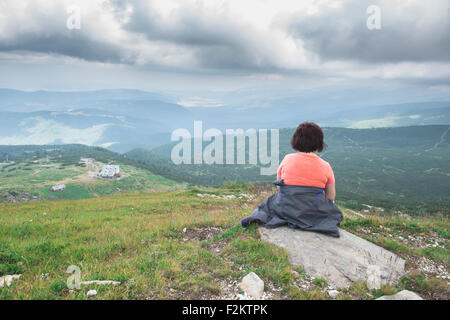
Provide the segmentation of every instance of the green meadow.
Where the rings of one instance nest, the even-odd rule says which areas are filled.
[[[20,279],[14,280],[10,287],[0,288],[0,299],[88,299],[85,292],[95,288],[99,293],[90,299],[218,299],[235,298],[239,291],[237,284],[250,270],[256,273],[265,281],[265,290],[269,299],[328,299],[326,279],[311,279],[300,267],[291,265],[286,252],[282,249],[261,241],[256,226],[244,230],[240,225],[241,218],[249,214],[257,204],[273,190],[262,190],[243,185],[236,188],[231,185],[216,189],[193,189],[165,192],[143,191],[79,200],[46,201],[0,204],[0,274],[21,274]],[[370,290],[362,283],[355,283],[351,288],[342,290],[336,299],[373,299],[383,294],[391,294],[405,288],[415,291],[428,299],[448,299],[450,291],[446,280],[422,270],[418,262],[421,258],[448,269],[450,264],[448,248],[449,234],[449,220],[443,216],[415,218],[392,216],[386,212],[382,215],[373,212],[364,217],[355,216],[351,210],[343,208],[345,217],[342,227],[391,250],[407,260],[407,274],[397,286]],[[70,274],[65,272],[71,264],[81,269],[81,281],[98,280],[119,280],[121,285],[82,285],[80,290],[71,290],[66,286]],[[426,239],[409,243],[401,242],[409,235]],[[439,247],[427,246],[426,241],[439,242]],[[219,197],[198,197],[198,193],[213,194]],[[253,194],[251,199],[240,196],[244,194]],[[389,228],[389,233],[394,237],[388,238],[385,228]],[[222,195],[235,195],[228,199]]]
[[[83,166],[79,163],[73,164],[67,164],[54,161],[46,161],[42,159],[34,163],[25,161],[4,166],[0,166],[0,199],[5,197],[5,193],[10,191],[17,192],[25,192],[37,197],[38,199],[67,200],[83,199],[88,198],[138,190],[151,190],[160,191],[177,190],[185,188],[186,184],[177,182],[152,173],[147,170],[130,165],[121,165],[122,178],[107,179],[96,176],[103,164],[102,162],[96,162],[95,169]],[[51,186],[63,183],[67,185],[65,191],[54,192],[50,191]]]

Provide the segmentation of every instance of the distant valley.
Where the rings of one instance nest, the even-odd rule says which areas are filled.
[[[17,144],[64,144],[77,143],[95,146],[101,146],[117,152],[126,152],[138,147],[151,148],[170,142],[170,133],[177,128],[185,128],[192,130],[193,120],[202,120],[206,128],[216,128],[223,130],[230,128],[279,128],[294,127],[303,120],[312,120],[324,126],[360,128],[406,126],[417,125],[444,124],[450,123],[450,101],[435,101],[372,106],[367,107],[336,102],[325,101],[323,106],[318,106],[319,102],[299,97],[281,97],[258,101],[251,99],[251,93],[239,92],[242,104],[234,98],[225,97],[229,103],[223,106],[207,107],[198,104],[194,107],[185,107],[178,96],[134,90],[106,90],[79,92],[51,92],[43,91],[29,92],[6,89],[0,89],[0,145]]]
[[[32,190],[38,193],[38,198],[61,198],[76,199],[133,190],[183,188],[187,185],[216,187],[224,183],[244,182],[269,183],[275,176],[261,176],[260,165],[174,165],[169,157],[174,143],[170,142],[171,131],[183,127],[192,133],[194,120],[203,120],[203,129],[216,128],[221,130],[237,128],[247,129],[280,128],[280,162],[287,153],[293,152],[289,144],[293,129],[302,121],[311,120],[325,127],[325,139],[329,146],[321,156],[332,164],[336,174],[339,199],[348,202],[346,206],[360,207],[363,203],[402,209],[407,207],[411,212],[447,212],[449,202],[450,164],[450,101],[438,101],[362,106],[356,103],[344,103],[348,96],[338,99],[325,97],[318,98],[283,95],[270,98],[256,98],[252,91],[241,91],[219,95],[211,95],[212,99],[187,100],[178,95],[134,90],[107,90],[75,92],[21,91],[0,88],[0,146],[0,163],[8,156],[13,160],[18,157],[15,164],[0,166],[1,191],[8,189],[26,192]],[[117,161],[132,173],[129,178],[107,184],[99,180],[82,183],[81,179],[88,171],[79,165],[80,157],[89,157],[90,153],[101,165]],[[73,184],[74,193],[49,194],[50,184],[62,181]],[[50,163],[42,163],[46,150],[50,150]]]

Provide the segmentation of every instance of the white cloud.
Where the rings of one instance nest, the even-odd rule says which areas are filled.
[[[351,124],[348,128],[359,129],[375,128],[384,127],[392,127],[396,126],[396,122],[399,120],[408,118],[411,119],[416,119],[422,117],[419,115],[415,115],[411,116],[390,116],[382,118],[371,119],[367,120],[356,121]]]
[[[20,127],[22,127],[21,133],[16,135],[0,137],[0,145],[36,145],[51,144],[57,142],[67,144],[76,143],[90,145],[95,145],[100,141],[105,130],[108,128],[108,124],[95,125],[87,128],[81,129],[73,128],[53,120],[47,119],[40,117],[36,117],[34,118],[29,118],[21,122]]]
[[[239,73],[251,79],[281,80],[292,74],[305,78],[314,76],[326,79],[361,79],[434,80],[446,85],[450,80],[450,62],[444,49],[448,45],[449,3],[445,0],[426,2],[419,0],[402,1],[398,0],[304,0],[223,0],[219,1],[199,0],[43,0],[26,1],[3,0],[0,4],[0,64],[12,60],[30,64],[66,57],[66,64],[75,64],[74,59],[102,64],[113,64],[139,68],[143,71],[177,72],[226,75]],[[363,9],[371,4],[379,4],[382,9],[383,29],[368,34],[364,23],[368,15]],[[66,29],[67,6],[80,5],[82,11],[80,31]]]
[[[108,148],[113,145],[119,143],[117,142],[109,142],[105,143],[98,145],[103,148]]]
[[[217,100],[208,98],[196,97],[188,97],[176,103],[185,107],[216,107],[223,106],[225,105],[221,102]]]

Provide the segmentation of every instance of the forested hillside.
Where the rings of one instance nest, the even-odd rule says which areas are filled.
[[[427,210],[448,212],[450,176],[450,137],[448,126],[415,126],[411,127],[364,129],[324,128],[325,140],[329,147],[320,156],[333,166],[337,182],[338,198],[342,201],[350,201],[350,205],[358,206],[362,203],[391,207],[408,208],[416,213]],[[185,181],[194,184],[217,186],[227,182],[241,181],[262,182],[270,182],[276,177],[260,175],[260,167],[256,165],[205,165],[174,165],[170,159],[170,153],[175,143],[150,150],[136,149],[126,153],[127,157],[132,158],[146,165],[154,172],[178,181]],[[294,129],[280,129],[280,162],[287,153],[296,152],[290,148],[290,139]]]

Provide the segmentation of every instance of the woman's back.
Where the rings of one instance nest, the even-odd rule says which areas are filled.
[[[291,227],[297,227],[304,230],[322,232],[336,237],[340,236],[338,226],[343,219],[342,212],[334,203],[335,197],[335,181],[333,171],[330,165],[319,157],[315,152],[321,152],[326,146],[323,140],[323,132],[319,126],[310,122],[304,122],[298,126],[291,140],[291,147],[300,152],[286,155],[279,167],[276,184],[279,192],[267,198],[254,210],[252,214],[242,220],[242,226],[246,227],[249,223],[256,222],[261,223],[269,227],[276,227],[284,225]]]
[[[326,184],[335,184],[334,174],[332,169],[328,162],[322,159],[314,153],[295,153],[291,154],[288,154],[283,160],[278,170],[278,177],[283,180],[285,184],[289,185],[312,186],[320,188],[325,188]]]

